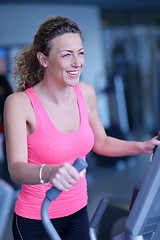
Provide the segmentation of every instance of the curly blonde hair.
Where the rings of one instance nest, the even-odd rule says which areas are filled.
[[[50,17],[46,19],[46,21],[41,24],[36,34],[35,34],[33,43],[29,46],[25,47],[21,52],[19,52],[15,58],[15,65],[14,70],[13,72],[16,83],[16,91],[18,92],[23,91],[28,88],[34,86],[34,85],[42,80],[44,75],[44,68],[39,62],[37,58],[37,54],[38,52],[42,52],[45,56],[49,56],[50,51],[51,49],[51,45],[50,43],[52,39],[58,36],[62,35],[66,33],[76,33],[80,35],[80,36],[82,40],[82,35],[81,31],[76,23],[71,20],[70,19],[59,16],[55,17]]]

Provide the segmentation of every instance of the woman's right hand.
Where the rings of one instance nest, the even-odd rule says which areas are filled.
[[[72,187],[83,175],[85,171],[83,170],[80,174],[71,163],[66,163],[62,164],[64,165],[58,166],[53,165],[55,166],[50,167],[50,170],[48,179],[50,183],[58,189],[62,191],[66,191]]]

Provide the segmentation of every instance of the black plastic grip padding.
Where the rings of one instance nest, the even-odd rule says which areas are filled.
[[[74,161],[73,165],[77,170],[79,172],[83,170],[83,169],[88,167],[88,163],[82,159],[81,158],[77,158],[75,162]]]
[[[55,200],[62,191],[56,188],[57,187],[52,187],[46,192],[46,196],[50,201]],[[87,162],[80,158],[77,158],[73,164],[73,165],[77,170],[79,172],[83,170],[85,168],[87,168],[88,164]]]
[[[90,222],[90,228],[96,229],[97,225],[99,224],[102,217],[104,213],[107,208],[109,203],[109,199],[105,198],[102,198],[92,218]]]
[[[153,151],[153,155],[154,155],[156,151],[159,146],[158,144],[154,149]],[[158,133],[157,140],[159,140],[160,142],[160,130]],[[153,158],[155,156],[152,156],[152,160]]]
[[[160,130],[158,133],[157,140],[159,140],[160,142]]]

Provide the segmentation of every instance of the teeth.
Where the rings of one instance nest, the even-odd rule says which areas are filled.
[[[77,71],[71,71],[67,73],[71,74],[77,74],[79,72]]]

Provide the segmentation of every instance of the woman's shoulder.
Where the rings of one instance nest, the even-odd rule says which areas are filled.
[[[91,113],[92,112],[92,108],[93,110],[97,104],[97,100],[96,95],[94,88],[91,84],[84,82],[80,82],[79,85],[81,89],[84,99],[86,105],[88,110],[88,113]]]
[[[18,106],[22,106],[24,109],[24,105],[27,104],[27,96],[25,92],[15,92],[11,94],[6,98],[5,102],[5,106],[6,105],[16,106],[14,105]]]
[[[30,103],[26,93],[24,92],[16,92],[11,94],[6,98],[4,108],[4,115],[6,120],[7,118],[7,121],[11,121],[9,120],[12,119],[18,121],[25,120],[25,121],[29,118],[30,114]],[[16,120],[17,119],[19,120]]]
[[[95,95],[95,90],[93,86],[89,83],[84,82],[80,82],[79,85],[83,94],[85,98],[90,98],[95,96],[96,94]]]

